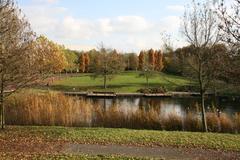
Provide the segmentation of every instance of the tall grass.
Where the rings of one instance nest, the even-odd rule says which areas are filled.
[[[56,125],[69,126],[90,126],[92,118],[92,106],[88,102],[74,98],[67,97],[62,94],[54,93],[41,94],[28,92],[29,93],[15,95],[9,98],[6,103],[6,120],[7,124],[22,125]]]
[[[151,108],[147,110],[139,109],[125,111],[116,105],[106,109],[96,104],[91,103],[88,101],[80,99],[76,97],[69,97],[59,93],[53,93],[51,92],[42,94],[38,93],[28,92],[27,93],[14,95],[9,98],[6,103],[6,122],[10,125],[36,125],[63,126],[86,127],[97,127],[120,128],[145,129],[177,131],[201,131],[202,129],[201,116],[198,110],[189,112],[185,116],[181,116],[174,112],[164,116],[162,116],[160,109]],[[240,133],[240,114],[236,114],[233,118],[225,114],[217,114],[215,110],[207,113],[207,118],[208,128],[210,132],[217,132]]]

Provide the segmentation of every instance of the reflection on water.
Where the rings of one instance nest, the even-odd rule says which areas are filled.
[[[143,110],[148,110],[152,108],[157,109],[159,110],[162,116],[166,116],[170,113],[176,113],[181,116],[183,116],[189,111],[198,109],[200,109],[196,107],[199,106],[200,102],[200,98],[195,97],[187,98],[156,98],[150,97],[152,98],[140,97],[129,97],[107,98],[86,98],[86,97],[83,99],[89,100],[91,103],[96,104],[101,106],[107,110],[111,107],[113,106],[117,106],[123,111],[142,109]],[[211,100],[210,98],[206,100],[206,109],[207,111],[212,109],[212,106],[215,106],[215,108],[220,110],[220,111],[228,114],[231,115],[237,112],[240,112],[240,103],[239,101],[229,100],[223,100],[219,99],[215,103],[212,98]]]

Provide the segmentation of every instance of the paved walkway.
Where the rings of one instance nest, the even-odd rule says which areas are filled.
[[[63,153],[76,155],[79,154],[102,155],[122,155],[124,156],[143,157],[165,159],[192,160],[205,160],[203,159],[209,160],[207,159],[212,160],[216,159],[217,160],[221,159],[226,160],[231,159],[240,159],[240,153],[234,152],[225,152],[212,150],[194,149],[183,148],[163,147],[143,147],[112,145],[98,145],[76,144],[65,144],[62,149]]]

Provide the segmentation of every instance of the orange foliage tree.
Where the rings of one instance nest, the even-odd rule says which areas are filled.
[[[85,64],[85,54],[80,54],[79,61],[79,71],[82,73],[84,73],[86,68],[84,67],[86,67]]]
[[[90,59],[89,54],[87,53],[85,53],[84,56],[85,70],[85,72],[88,72],[89,71]]]
[[[139,70],[143,70],[144,66],[144,59],[145,61],[144,55],[144,51],[141,51],[138,58],[139,60]]]
[[[149,65],[151,65],[154,69],[155,63],[155,51],[152,49],[151,48],[148,52],[148,57]]]
[[[162,71],[163,67],[164,69],[163,60],[163,55],[161,51],[159,50],[160,51],[156,51],[155,54],[155,70],[158,71]]]

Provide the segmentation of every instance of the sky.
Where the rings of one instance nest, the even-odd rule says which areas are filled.
[[[18,4],[27,18],[35,32],[39,35],[45,35],[51,40],[63,45],[68,48],[75,50],[89,50],[97,47],[101,43],[110,48],[114,48],[122,52],[138,52],[143,49],[161,49],[163,42],[162,35],[170,34],[175,48],[184,45],[185,41],[180,32],[181,21],[184,11],[184,7],[192,1],[190,0],[18,0]]]

